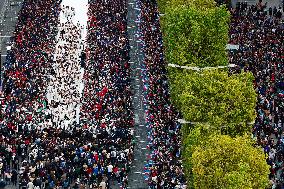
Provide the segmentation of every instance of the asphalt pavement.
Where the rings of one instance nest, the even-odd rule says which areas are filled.
[[[11,36],[13,36],[13,32],[15,31],[15,27],[18,19],[18,14],[21,8],[21,7],[23,0],[1,0],[0,5],[0,39],[1,59],[1,65],[0,63],[1,69],[1,78],[0,80],[2,81],[3,75],[3,66],[2,66],[4,62],[6,57],[5,56],[7,52],[7,48],[11,43]],[[0,82],[0,86],[1,84],[2,82]]]
[[[148,188],[148,186],[144,179],[144,165],[146,164],[147,156],[150,152],[147,148],[148,141],[147,134],[147,129],[145,125],[145,111],[143,103],[143,84],[141,75],[141,65],[144,58],[141,43],[139,37],[139,16],[141,12],[139,5],[140,0],[128,0],[128,33],[130,48],[130,61],[132,72],[131,76],[132,78],[132,88],[134,96],[132,104],[135,117],[135,138],[136,144],[134,150],[134,160],[128,177],[129,181],[129,189],[144,189]]]

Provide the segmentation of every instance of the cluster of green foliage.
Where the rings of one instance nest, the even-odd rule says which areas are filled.
[[[189,6],[184,6],[180,5],[180,0],[165,3],[165,14],[162,19],[162,24],[166,54],[166,58],[169,63],[180,65],[204,67],[210,66],[227,65],[228,61],[225,48],[227,44],[228,38],[229,21],[230,15],[224,6],[212,8],[207,1],[194,1],[196,5],[191,7],[192,1],[190,1]],[[205,6],[209,8],[203,9],[200,8]]]
[[[193,164],[193,168],[192,170],[194,178],[194,184],[195,188],[206,189],[204,188],[239,189],[239,188],[246,189],[264,189],[268,186],[269,182],[268,183],[269,166],[266,162],[266,158],[262,150],[263,149],[253,147],[254,142],[246,136],[232,138],[226,135],[211,135],[203,144],[196,147],[192,155]]]
[[[165,9],[167,5],[167,3],[170,1],[166,0],[158,0],[158,4],[159,12],[163,14],[164,12],[165,14]]]
[[[251,127],[248,123],[253,122],[256,116],[255,107],[257,97],[253,85],[253,81],[254,77],[251,73],[243,72],[240,74],[234,74],[229,77],[228,73],[217,69],[215,70],[207,70],[200,72],[192,71],[174,72],[174,76],[171,77],[171,94],[173,102],[182,113],[185,120],[189,120],[193,122],[205,122],[219,129],[222,127],[223,134],[228,134],[233,136],[251,131]]]
[[[209,188],[232,189],[265,189],[269,184],[268,180],[269,166],[266,162],[266,157],[261,148],[255,146],[255,141],[254,141],[246,135],[242,136],[233,137],[221,134],[208,124],[197,124],[188,131],[183,129],[184,139],[183,137],[184,151],[183,150],[184,158],[184,167],[188,180],[189,188],[194,188],[205,189]]]
[[[229,75],[227,69],[218,69],[199,71],[186,70],[168,67],[172,100],[174,104],[181,112],[185,120],[198,124],[184,124],[182,128],[184,169],[188,180],[188,188],[212,189],[216,188],[225,189],[265,189],[269,184],[268,176],[270,167],[266,164],[266,157],[263,151],[255,145],[255,141],[248,137],[251,127],[250,123],[256,118],[255,108],[257,96],[253,86],[253,75],[245,72]],[[159,11],[164,14],[161,18],[166,58],[168,63],[184,66],[209,67],[228,65],[228,59],[226,49],[228,39],[229,21],[230,15],[224,6],[217,7],[214,0],[159,0]]]
[[[214,8],[216,7],[216,3],[215,0],[158,0],[158,5],[160,14],[161,13],[165,13],[167,7],[173,7],[182,6],[195,7],[202,10],[210,8]]]

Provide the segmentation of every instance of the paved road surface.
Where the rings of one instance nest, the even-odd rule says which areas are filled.
[[[18,12],[19,12],[21,8],[21,2],[22,4],[23,0],[1,0],[0,3],[0,39],[1,59],[1,65],[0,63],[1,69],[1,79],[2,81],[2,67],[3,63],[5,60],[5,56],[2,55],[6,55],[6,48],[10,41],[10,35],[11,37],[15,29],[15,27],[17,20]],[[0,81],[0,84],[1,86],[1,82]]]
[[[128,32],[130,43],[130,59],[132,71],[132,86],[134,94],[133,106],[134,110],[135,120],[135,125],[136,145],[134,151],[134,158],[133,165],[131,168],[129,176],[129,189],[147,189],[147,184],[144,180],[144,166],[146,162],[146,154],[149,154],[150,152],[146,147],[148,143],[147,134],[147,129],[145,125],[145,111],[143,103],[143,84],[141,78],[141,74],[140,65],[143,60],[143,55],[138,36],[136,35],[139,31],[138,18],[140,13],[139,6],[139,0],[128,0]]]

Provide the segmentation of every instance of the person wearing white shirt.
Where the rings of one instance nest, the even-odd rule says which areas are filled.
[[[113,171],[113,166],[114,165],[110,164],[107,166],[108,172],[108,176],[112,176],[111,175]]]
[[[27,184],[27,188],[30,189],[34,189],[34,185],[32,181],[31,181]]]

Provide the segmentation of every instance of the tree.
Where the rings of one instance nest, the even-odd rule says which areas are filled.
[[[256,116],[255,107],[257,99],[257,95],[253,87],[253,80],[254,78],[252,74],[243,72],[240,74],[234,74],[230,76],[225,72],[217,69],[215,70],[206,70],[201,72],[189,71],[174,72],[174,77],[171,73],[170,77],[171,97],[175,105],[181,112],[185,120],[193,122],[209,123],[210,125],[218,130],[222,130],[222,134],[228,134],[232,136],[246,133],[251,131],[251,127],[248,123],[253,122]]]
[[[232,138],[227,135],[223,135],[217,130],[209,124],[202,124],[198,123],[198,124],[188,126],[187,128],[183,127],[182,129],[183,139],[182,143],[183,145],[183,159],[184,171],[186,175],[188,183],[188,188],[201,188],[199,189],[208,188],[228,188],[233,189],[238,187],[241,188],[258,188],[253,186],[259,186],[259,188],[266,188],[263,186],[267,186],[268,182],[269,167],[266,163],[266,158],[264,153],[260,147],[255,147],[255,142],[246,135],[240,137]],[[219,186],[220,183],[220,187],[216,187],[216,181]],[[222,183],[227,183],[224,187]],[[210,180],[212,176],[214,180]]]
[[[183,158],[183,162],[184,172],[186,176],[187,180],[188,186],[190,189],[194,188],[194,183],[192,171],[193,166],[192,161],[192,155],[194,151],[194,150],[198,145],[202,145],[209,137],[212,133],[216,133],[216,130],[209,126],[211,125],[205,124],[197,123],[196,125],[189,124],[185,125],[185,123],[182,128],[182,136],[183,142],[182,140]]]
[[[269,184],[268,173],[269,175],[269,166],[266,162],[266,157],[262,149],[254,146],[255,142],[250,139],[246,136],[231,138],[230,136],[217,134],[211,134],[209,138],[201,143],[203,145],[196,145],[193,152],[191,160],[192,160],[192,170],[194,183],[194,187],[200,189],[216,188],[225,189],[265,189]]]
[[[165,2],[164,0],[160,3],[163,4],[162,8],[165,12],[165,15],[162,19],[162,24],[163,36],[165,47],[166,60],[170,63],[180,65],[195,66],[202,67],[224,65],[228,65],[228,60],[226,50],[226,46],[228,41],[229,21],[230,15],[224,6],[216,7],[214,1],[209,0],[205,1],[197,0],[193,0],[182,2],[181,0],[169,1]]]

